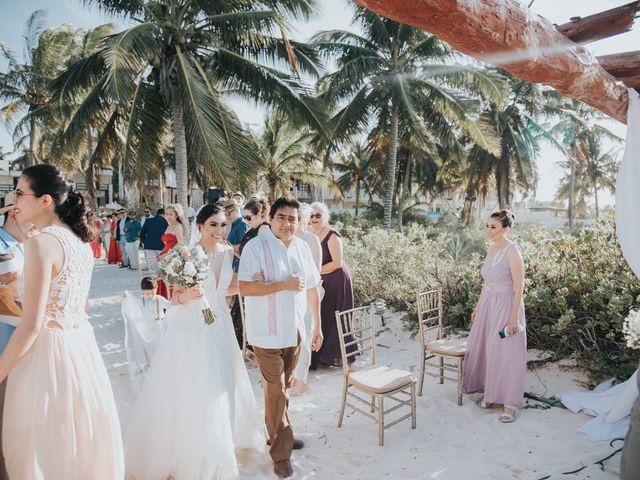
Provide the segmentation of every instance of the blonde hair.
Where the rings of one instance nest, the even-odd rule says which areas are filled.
[[[319,210],[322,214],[326,221],[328,223],[330,219],[330,213],[327,206],[324,203],[320,202],[314,202],[311,204],[311,208],[315,210]]]
[[[182,206],[179,204],[170,204],[165,207],[165,211],[170,210],[171,210],[175,213],[178,224],[179,223],[183,226],[185,225],[184,218],[184,212]]]

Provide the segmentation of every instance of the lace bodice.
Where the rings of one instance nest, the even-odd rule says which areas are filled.
[[[48,234],[56,238],[61,244],[64,254],[64,263],[58,275],[51,280],[49,295],[45,313],[45,325],[49,322],[57,322],[61,328],[76,328],[87,319],[86,306],[90,285],[93,267],[93,256],[89,244],[83,242],[70,231],[62,227],[56,226],[50,226],[42,229],[41,234]]]

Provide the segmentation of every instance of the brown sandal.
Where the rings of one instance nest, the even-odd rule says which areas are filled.
[[[502,406],[500,404],[490,403],[485,402],[484,397],[482,397],[482,398],[476,401],[476,405],[481,408],[484,409],[494,409],[499,408]]]

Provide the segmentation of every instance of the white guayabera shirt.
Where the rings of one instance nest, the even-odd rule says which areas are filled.
[[[281,291],[270,295],[245,297],[246,326],[249,344],[262,348],[285,348],[297,345],[298,332],[304,343],[305,337],[304,319],[307,309],[307,292]],[[265,282],[282,281],[295,274],[305,279],[306,289],[316,288],[321,278],[314,263],[309,247],[305,241],[294,236],[287,248],[270,230],[264,234],[249,241],[244,248],[240,260],[238,280],[251,282],[254,274],[263,273]]]

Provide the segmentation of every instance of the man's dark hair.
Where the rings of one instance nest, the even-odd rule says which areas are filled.
[[[299,210],[300,205],[298,201],[293,198],[281,197],[276,200],[271,206],[269,214],[270,218],[274,218],[278,210],[287,207],[293,208]]]
[[[164,208],[159,208],[157,211],[156,215],[164,215],[165,213],[165,212]]]
[[[157,286],[157,282],[155,278],[153,277],[143,277],[141,281],[141,290],[155,290]]]

